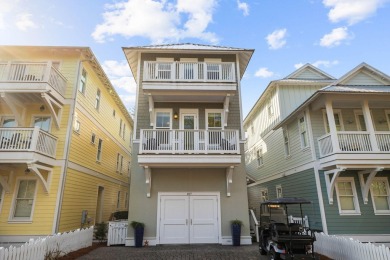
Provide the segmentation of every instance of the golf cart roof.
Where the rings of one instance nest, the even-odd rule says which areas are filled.
[[[267,205],[284,204],[309,204],[312,202],[303,198],[289,197],[291,198],[281,198],[273,199],[260,203],[263,205]]]

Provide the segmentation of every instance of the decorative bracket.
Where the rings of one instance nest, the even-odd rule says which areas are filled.
[[[333,204],[333,196],[336,180],[342,171],[346,170],[346,168],[338,168],[336,169],[323,172],[325,173],[325,178],[328,196],[329,204]],[[332,177],[329,175],[333,174],[333,176]]]
[[[10,186],[5,176],[0,176],[0,183],[6,193],[9,193],[10,191]],[[1,193],[0,195],[1,197]]]
[[[224,116],[224,126],[227,126],[228,119],[229,107],[230,98],[230,94],[227,94],[227,95],[224,101],[224,106],[223,110]]]
[[[5,102],[12,112],[15,117],[16,121],[17,121],[19,126],[24,124],[24,119],[26,110],[24,106],[18,101],[8,93],[3,93],[5,92],[1,93],[1,97]]]
[[[148,198],[151,197],[151,184],[152,180],[151,173],[151,168],[147,167],[149,166],[144,166],[145,181],[147,192],[147,196]]]
[[[364,203],[365,204],[369,203],[368,202],[368,193],[370,189],[371,184],[374,178],[378,172],[383,170],[385,168],[381,167],[377,167],[379,168],[357,172],[359,173],[359,177],[361,188],[362,195]],[[364,175],[365,174],[369,174],[366,181],[365,182]]]
[[[41,96],[43,99],[45,104],[49,109],[50,112],[54,119],[57,129],[61,128],[60,127],[60,124],[62,112],[62,105],[61,105],[47,94],[48,93],[42,93]],[[54,107],[55,106],[56,106],[58,110],[57,112]]]
[[[31,171],[33,171],[37,176],[43,187],[45,193],[49,194],[50,182],[51,184],[52,169],[47,167],[43,166],[33,163],[29,163],[28,165],[27,163],[27,168]],[[40,170],[44,170],[48,172],[48,174],[46,180],[45,179],[40,171]]]
[[[230,197],[231,195],[231,189],[232,179],[234,168],[234,166],[231,166],[226,169],[226,175],[227,191],[227,196]]]

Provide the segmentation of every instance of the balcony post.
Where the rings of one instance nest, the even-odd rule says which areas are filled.
[[[206,82],[207,80],[207,63],[205,62],[203,62],[204,66],[203,67],[204,72],[203,75],[203,81]]]
[[[52,66],[52,62],[50,60],[48,63],[47,61],[46,70],[44,72],[44,77],[43,81],[45,82],[49,82],[50,78],[51,70]]]
[[[326,108],[326,112],[329,125],[330,133],[333,149],[333,153],[336,153],[340,151],[339,143],[338,141],[337,130],[336,126],[335,121],[332,104],[332,101],[327,98],[325,104]]]
[[[372,119],[369,108],[368,101],[366,100],[364,100],[362,104],[362,109],[366,125],[368,133],[369,133],[369,138],[371,143],[372,151],[377,152],[379,152],[379,150],[375,134],[375,132]]]
[[[35,126],[33,130],[33,132],[32,136],[30,149],[33,151],[35,151],[37,148],[38,139],[40,130],[40,127],[36,126]]]
[[[10,60],[9,63],[8,61],[3,75],[3,79],[1,80],[8,81],[10,79],[11,63],[12,63]]]

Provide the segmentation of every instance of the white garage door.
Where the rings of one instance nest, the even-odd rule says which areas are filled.
[[[215,195],[182,195],[178,196],[162,195],[160,202],[160,219],[159,228],[160,244],[171,244],[218,243],[219,224],[218,219],[218,197]]]

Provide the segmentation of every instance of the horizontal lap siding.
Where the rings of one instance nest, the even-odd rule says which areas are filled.
[[[327,222],[329,234],[390,234],[390,219],[389,215],[376,215],[375,216],[370,193],[368,197],[368,203],[364,204],[363,202],[360,183],[358,179],[358,173],[354,171],[343,172],[339,177],[354,177],[357,195],[360,207],[361,215],[339,215],[338,201],[335,189],[333,199],[333,205],[329,204],[325,182],[324,172],[320,171],[320,176],[323,194],[325,211],[326,211]],[[390,172],[386,171],[387,172],[378,173],[375,177],[388,177]]]
[[[88,217],[92,218],[92,223],[93,225],[96,218],[97,195],[98,193],[98,186],[104,187],[103,198],[103,208],[102,221],[108,221],[111,214],[112,213],[119,210],[127,210],[125,203],[125,193],[128,192],[128,186],[124,186],[104,180],[100,178],[92,176],[86,174],[72,169],[68,169],[67,177],[62,208],[62,213],[60,219],[60,232],[80,228],[81,214],[83,210],[88,210]],[[121,191],[120,207],[117,209],[117,195],[118,191]]]
[[[261,194],[260,192],[263,188],[267,188],[269,199],[276,198],[276,186],[281,185],[282,187],[283,197],[301,197],[312,201],[312,204],[302,206],[303,214],[308,216],[310,227],[317,229],[322,229],[321,217],[320,215],[318,198],[315,181],[314,171],[312,168],[298,173],[295,173],[291,175],[254,186],[248,188],[249,206],[255,209],[257,217],[259,217],[260,207],[260,198]],[[287,214],[300,217],[299,207],[294,207],[290,206]]]
[[[0,235],[47,235],[52,233],[54,214],[57,197],[57,193],[61,171],[61,167],[54,167],[50,184],[49,194],[45,192],[42,185],[36,176],[31,171],[27,176],[24,172],[24,168],[17,169],[15,172],[15,178],[10,188],[11,189],[9,193],[4,193],[3,202],[0,213]],[[8,222],[12,205],[15,198],[17,183],[20,177],[22,180],[26,177],[34,177],[37,181],[37,194],[35,200],[35,206],[32,213],[33,215],[32,223],[26,223]]]

